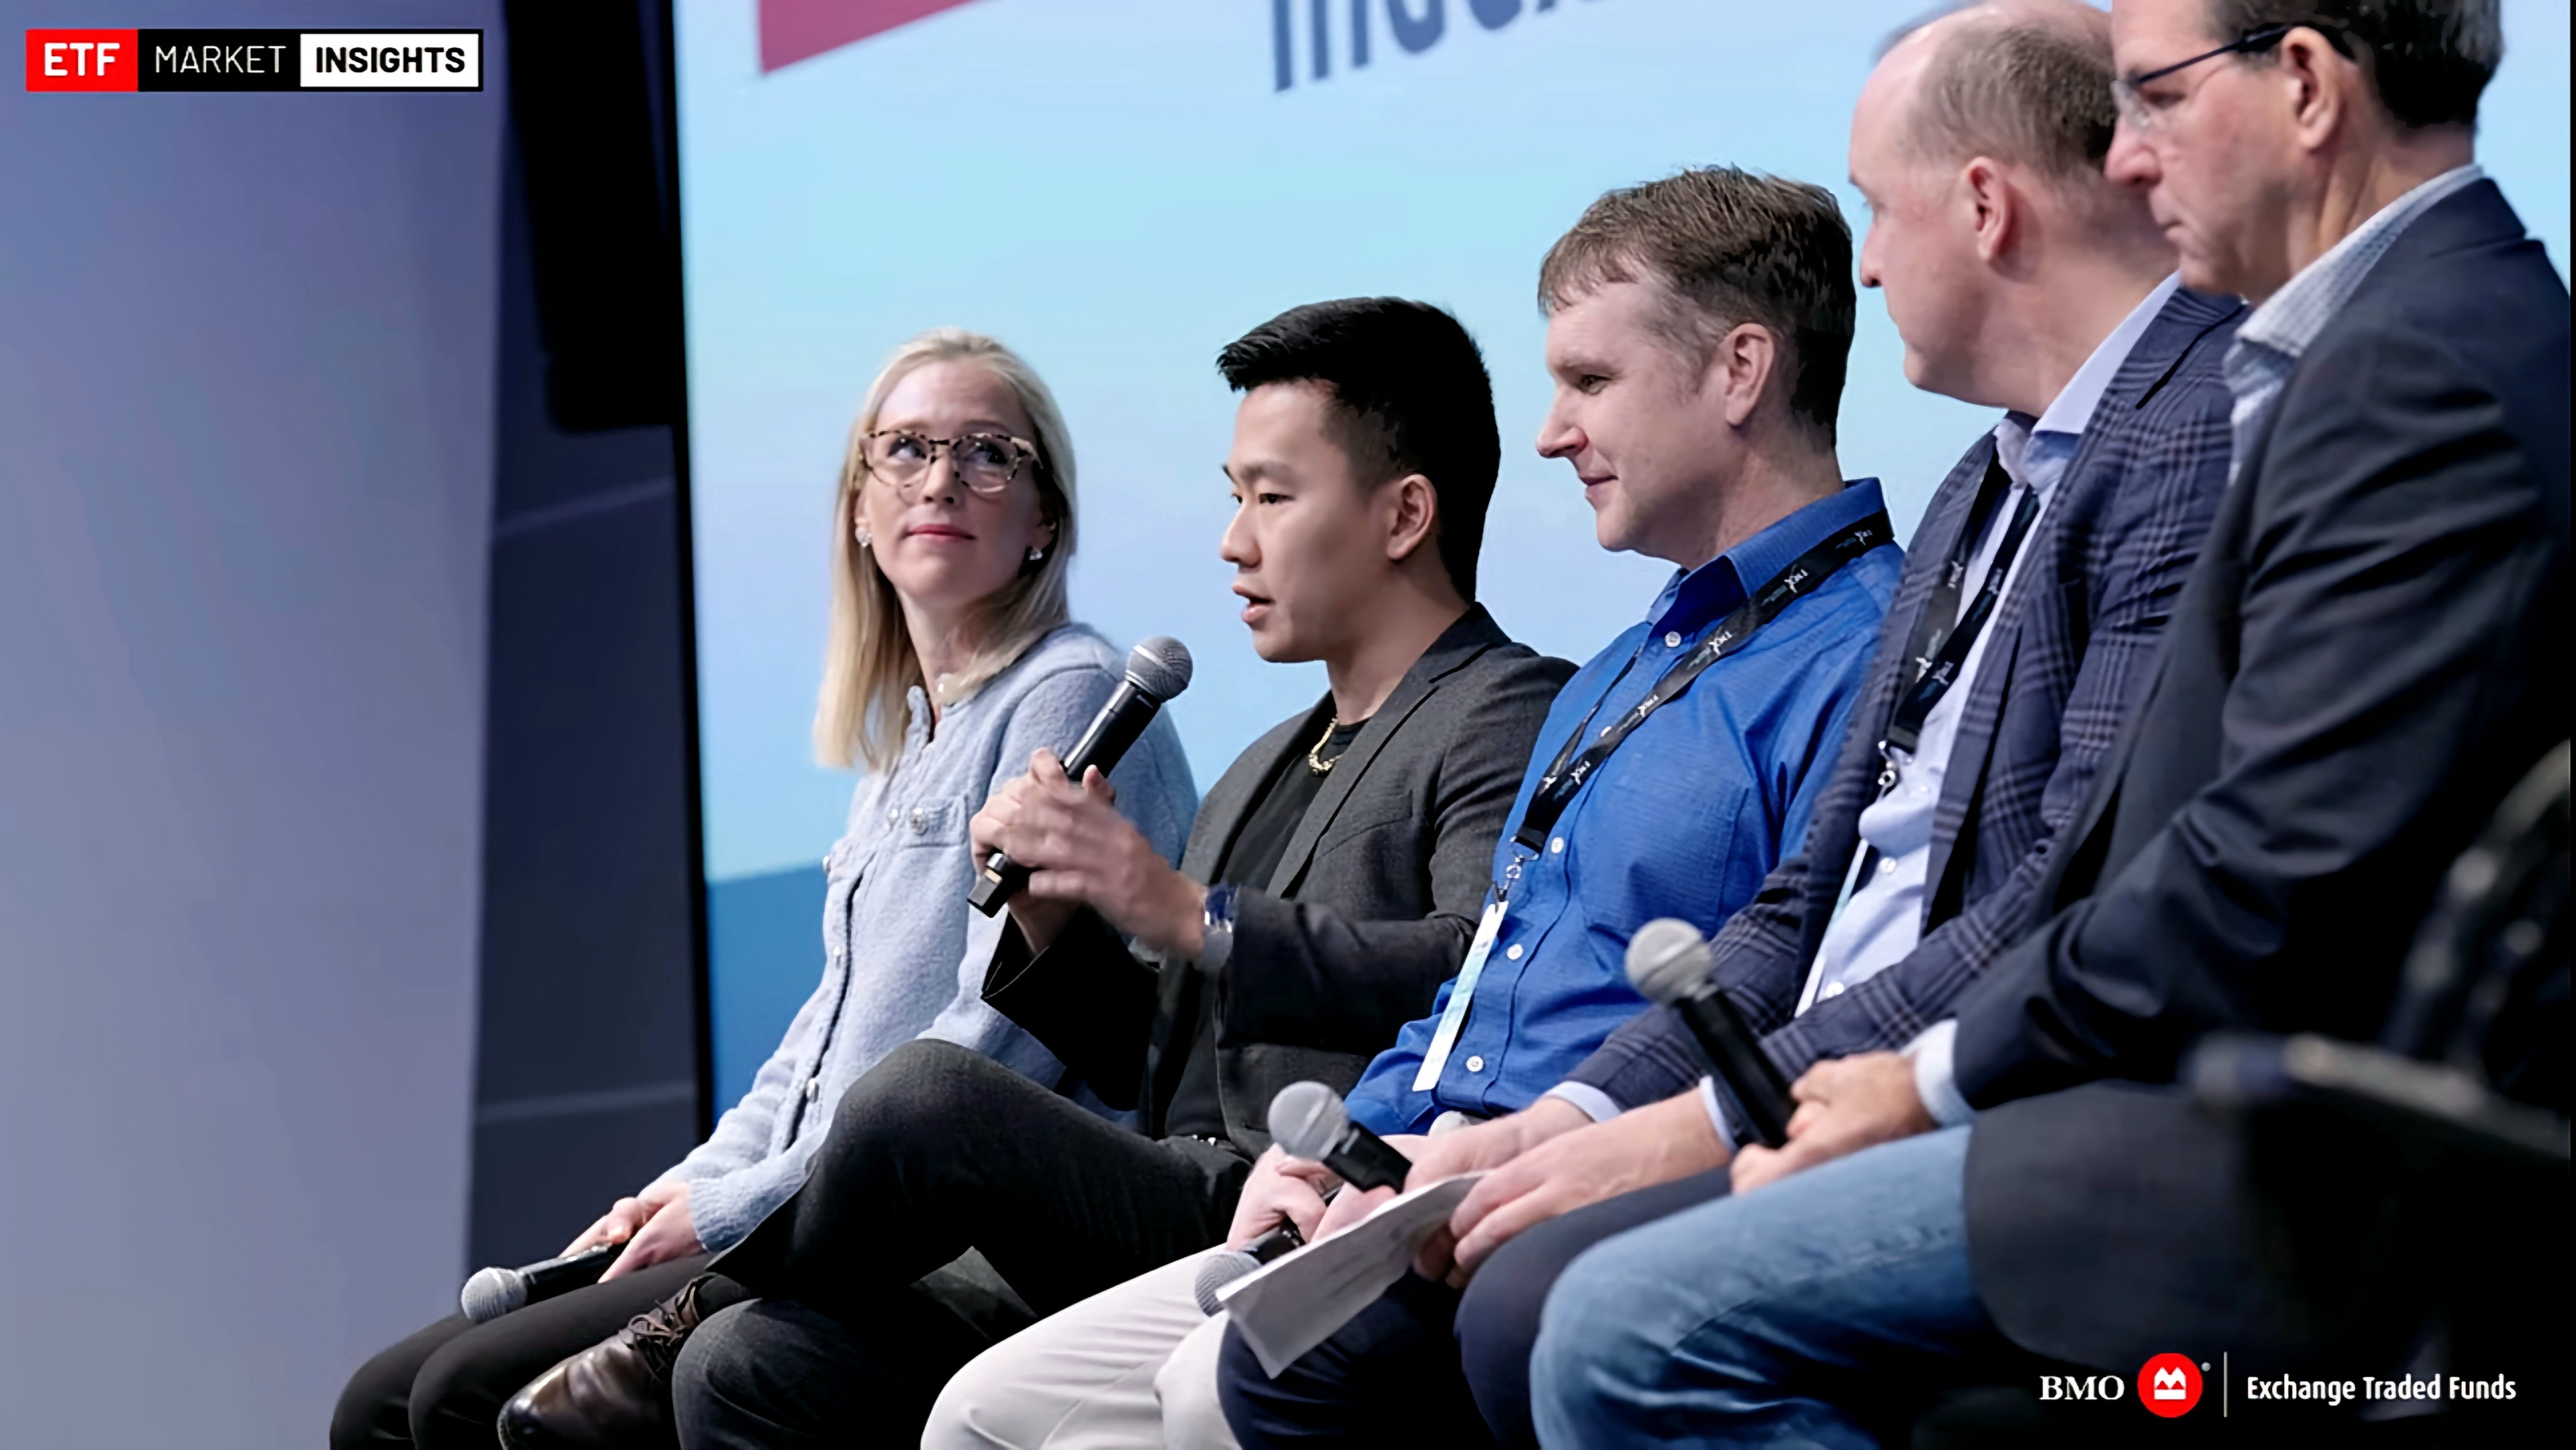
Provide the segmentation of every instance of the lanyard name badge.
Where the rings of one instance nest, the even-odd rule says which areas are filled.
[[[1567,740],[1541,778],[1513,838],[1517,850],[1492,893],[1413,1085],[1415,1091],[1429,1091],[1436,1084],[1463,1025],[1475,985],[1498,935],[1510,896],[1526,864],[1548,847],[1550,835],[1583,785],[1653,713],[1685,691],[1701,674],[1744,643],[1804,592],[1811,592],[1853,560],[1894,540],[1893,525],[1880,510],[1799,556],[1729,614],[1709,637],[1670,667],[1642,699],[1587,742],[1586,736],[1600,707],[1640,656],[1631,657]]]
[[[2038,491],[2025,489],[1976,595],[1963,616],[1958,611],[1965,575],[1979,540],[2011,482],[1999,455],[1991,459],[1970,514],[1918,624],[1908,652],[1918,670],[1913,682],[1901,692],[1877,746],[1883,768],[1876,781],[1879,799],[1893,789],[1901,774],[1900,755],[1909,762],[1929,716],[1957,679],[1967,657],[1994,612],[2015,557],[2038,512]],[[1833,913],[1838,916],[1877,859],[1876,849],[1863,843],[1848,872]],[[1810,997],[1817,983],[1811,979],[1807,990]]]

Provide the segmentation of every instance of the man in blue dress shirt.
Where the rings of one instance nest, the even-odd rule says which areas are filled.
[[[1907,1046],[1993,963],[2020,930],[2067,827],[2144,687],[2175,598],[2201,549],[2228,474],[2230,400],[2219,367],[2242,304],[2180,290],[2173,255],[2144,200],[2102,175],[2115,114],[2108,17],[2076,0],[2019,0],[1947,13],[1893,43],[1863,89],[1851,123],[1850,176],[1872,211],[1859,277],[1883,293],[1917,387],[2005,412],[1941,483],[1917,530],[1858,713],[1802,843],[1711,943],[1714,971],[1786,1081],[1831,1058]],[[1260,1427],[1245,1443],[1419,1416],[1443,1444],[1535,1446],[1527,1371],[1548,1286],[1590,1244],[1727,1193],[1736,1134],[1699,1048],[1672,1012],[1650,1008],[1627,1023],[1534,1109],[1427,1145],[1413,1182],[1488,1169],[1419,1266],[1467,1292],[1416,1291],[1415,1324],[1384,1303],[1275,1382],[1228,1369],[1228,1392]]]
[[[1852,710],[1901,566],[1876,480],[1844,481],[1834,453],[1834,428],[1855,312],[1850,229],[1823,188],[1729,169],[1700,169],[1602,197],[1549,253],[1539,280],[1555,399],[1536,445],[1571,464],[1595,513],[1600,545],[1671,561],[1678,569],[1644,614],[1581,669],[1556,699],[1492,860],[1493,883],[1476,943],[1432,1009],[1373,1062],[1347,1100],[1353,1119],[1386,1136],[1425,1133],[1445,1112],[1480,1118],[1519,1110],[1556,1085],[1644,1004],[1624,975],[1626,941],[1645,920],[1676,915],[1711,930],[1745,903],[1805,827]],[[1222,1444],[1211,1353],[1170,1354],[1195,1321],[1193,1257],[1106,1292],[998,1346],[951,1381],[924,1444],[1009,1444],[989,1406],[1033,1371],[1025,1355],[1101,1365],[1099,1393],[1051,1423],[1052,1443]],[[1228,1238],[1236,1248],[1288,1220],[1315,1237],[1334,1178],[1273,1148],[1255,1164]],[[1337,1198],[1335,1226],[1387,1197],[1384,1191]],[[1180,1329],[1158,1340],[1149,1321]]]

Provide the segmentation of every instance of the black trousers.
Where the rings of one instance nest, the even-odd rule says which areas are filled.
[[[357,1450],[361,1447],[417,1446],[429,1450],[495,1450],[499,1410],[517,1391],[557,1362],[599,1342],[706,1270],[707,1255],[694,1255],[544,1301],[478,1326],[458,1314],[434,1323],[374,1356],[349,1380],[334,1411],[329,1442],[333,1450]],[[703,1290],[701,1302],[710,1310],[743,1297],[740,1291],[718,1279]]]
[[[801,1189],[715,1264],[721,1272],[769,1302],[713,1318],[692,1337],[675,1370],[675,1402],[685,1447],[827,1443],[915,1444],[938,1391],[959,1366],[999,1337],[921,1281],[974,1248],[1030,1309],[1041,1316],[1221,1240],[1250,1164],[1232,1145],[1150,1139],[1106,1121],[983,1057],[956,1045],[922,1039],[895,1050],[846,1091]]]
[[[1729,1173],[1722,1169],[1595,1203],[1529,1229],[1492,1254],[1462,1293],[1411,1274],[1323,1343],[1270,1380],[1239,1333],[1228,1332],[1220,1363],[1219,1392],[1228,1421],[1245,1450],[1295,1443],[1537,1447],[1529,1396],[1529,1361],[1547,1293],[1575,1256],[1608,1237],[1729,1193]]]

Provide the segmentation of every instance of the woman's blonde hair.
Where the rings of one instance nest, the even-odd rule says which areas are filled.
[[[830,767],[887,770],[901,755],[908,722],[906,694],[918,684],[943,706],[963,700],[1018,658],[1031,644],[1069,621],[1066,577],[1075,542],[1075,468],[1069,433],[1051,392],[1026,361],[990,336],[944,327],[926,332],[897,347],[871,385],[849,435],[834,508],[832,614],[813,736],[818,759]],[[855,539],[860,494],[868,478],[863,444],[893,386],[921,366],[960,361],[983,368],[1010,386],[1033,425],[1038,458],[1032,469],[1042,516],[1055,530],[1042,560],[1027,564],[1013,581],[983,602],[980,645],[964,669],[926,682],[894,586]]]

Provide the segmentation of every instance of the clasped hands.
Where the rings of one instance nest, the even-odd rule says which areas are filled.
[[[1798,1106],[1788,1126],[1789,1142],[1777,1151],[1752,1144],[1730,1155],[1709,1120],[1696,1089],[1596,1124],[1574,1104],[1549,1096],[1521,1112],[1435,1137],[1391,1137],[1388,1141],[1413,1160],[1411,1186],[1481,1169],[1486,1175],[1416,1255],[1416,1272],[1461,1288],[1496,1249],[1530,1227],[1594,1202],[1726,1166],[1737,1194],[1878,1143],[1925,1132],[1936,1126],[1916,1093],[1911,1060],[1894,1053],[1873,1053],[1817,1064],[1792,1086]],[[1310,1241],[1338,1232],[1395,1195],[1390,1188],[1323,1197],[1339,1181],[1321,1165],[1288,1158],[1275,1146],[1259,1160],[1239,1202],[1228,1245],[1239,1248],[1286,1218]]]
[[[603,1283],[664,1262],[704,1251],[690,1213],[688,1183],[665,1180],[648,1187],[636,1196],[619,1199],[604,1215],[562,1250],[565,1257],[603,1243],[625,1243],[625,1248],[600,1277]]]
[[[1032,755],[1029,771],[998,788],[970,821],[970,839],[978,859],[998,849],[1032,872],[1026,886],[1008,905],[1032,951],[1043,951],[1086,903],[1122,933],[1172,957],[1196,957],[1204,945],[1204,887],[1175,870],[1116,807],[1116,789],[1095,766],[1077,783],[1069,779],[1057,754],[1043,748]]]

